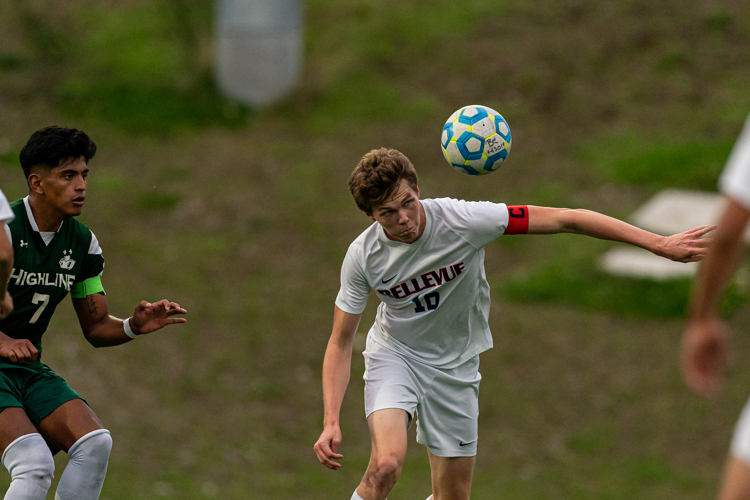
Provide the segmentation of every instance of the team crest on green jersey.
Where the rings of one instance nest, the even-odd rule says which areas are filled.
[[[60,259],[59,264],[61,268],[66,270],[70,270],[75,266],[76,261],[71,259],[72,253],[72,249],[70,250],[64,250],[64,258]]]

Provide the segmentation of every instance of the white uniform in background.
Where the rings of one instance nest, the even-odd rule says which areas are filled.
[[[1,189],[0,191],[0,222],[6,225],[6,233],[9,233],[9,229],[7,228],[7,224],[11,222],[15,218],[15,214],[10,206],[8,201]]]
[[[742,131],[734,147],[721,176],[719,182],[720,191],[727,197],[732,199],[750,210],[750,116],[748,116]],[[731,451],[733,455],[750,465],[750,399],[746,404],[737,423],[731,445]]]

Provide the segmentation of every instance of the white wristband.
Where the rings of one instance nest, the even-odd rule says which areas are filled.
[[[132,330],[130,326],[130,320],[133,318],[132,317],[125,319],[123,322],[123,326],[125,334],[129,337],[133,339],[137,338],[137,336]]]

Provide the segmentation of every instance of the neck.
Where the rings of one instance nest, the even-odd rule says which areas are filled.
[[[35,193],[29,193],[29,204],[35,221],[40,232],[54,232],[58,230],[63,220],[67,217],[59,211],[47,205],[43,197]]]

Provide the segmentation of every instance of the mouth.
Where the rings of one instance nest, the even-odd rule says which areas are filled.
[[[85,199],[84,195],[79,197],[77,197],[72,200],[73,205],[78,206],[83,206]]]

